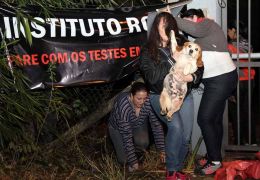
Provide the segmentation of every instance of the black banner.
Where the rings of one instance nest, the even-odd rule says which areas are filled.
[[[0,19],[1,29],[5,39],[9,40],[20,39],[19,43],[14,46],[15,54],[9,60],[13,62],[15,61],[18,66],[22,67],[28,76],[31,82],[31,89],[44,88],[51,83],[50,76],[48,69],[50,64],[54,64],[52,69],[55,73],[55,79],[53,83],[54,86],[71,86],[95,83],[109,82],[117,80],[132,73],[138,69],[138,62],[141,46],[146,42],[147,24],[147,15],[149,11],[153,11],[166,5],[154,6],[138,8],[123,8],[114,10],[86,9],[67,9],[51,11],[51,17],[45,18],[40,12],[40,7],[30,6],[23,10],[29,15],[31,19],[27,18],[22,19],[29,24],[32,40],[31,47],[25,39],[26,34],[25,27],[17,17],[14,9],[10,7],[0,7],[1,18]],[[174,5],[180,7],[180,3],[174,3],[170,5]]]

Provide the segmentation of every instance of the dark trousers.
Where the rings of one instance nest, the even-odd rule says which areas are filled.
[[[148,123],[146,120],[145,123],[141,126],[135,129],[133,129],[133,142],[135,146],[136,153],[141,152],[142,152],[148,148],[150,142],[149,137]],[[118,130],[109,125],[108,127],[109,133],[115,149],[118,162],[123,165],[127,163],[127,154],[125,153],[124,144],[122,136]]]
[[[210,161],[222,161],[221,154],[221,149],[223,134],[223,115],[225,107],[226,101],[228,97],[232,95],[232,93],[236,87],[238,78],[236,70],[233,71],[225,74],[210,78],[203,79],[202,82],[204,85],[204,92],[201,101],[198,114],[198,123],[201,129],[204,140],[206,146],[208,157]]]

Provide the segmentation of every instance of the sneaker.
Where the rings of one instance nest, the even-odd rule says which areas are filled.
[[[210,175],[214,174],[217,170],[218,169],[223,165],[221,163],[217,164],[215,164],[211,162],[207,162],[203,167],[196,170],[196,173],[202,175]]]
[[[178,180],[177,176],[177,172],[173,171],[171,172],[167,171],[166,174],[166,180]]]

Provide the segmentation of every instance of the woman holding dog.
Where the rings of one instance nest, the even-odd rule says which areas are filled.
[[[187,40],[179,34],[179,32],[176,21],[172,15],[163,11],[156,16],[152,25],[148,39],[148,43],[142,50],[140,60],[140,68],[146,82],[149,86],[151,90],[150,100],[153,108],[160,119],[162,121],[167,125],[167,132],[165,145],[166,157],[166,167],[167,171],[166,175],[166,179],[171,180],[186,179],[186,175],[181,172],[184,160],[187,154],[193,123],[194,112],[193,111],[193,98],[190,93],[192,88],[199,83],[203,73],[204,67],[200,67],[194,74],[186,76],[180,73],[177,80],[188,82],[188,91],[180,110],[173,114],[173,119],[169,121],[166,117],[160,114],[160,104],[159,102],[160,94],[163,88],[163,82],[165,77],[169,72],[170,68],[175,65],[175,61],[172,57],[170,51],[170,33],[172,29],[175,33],[175,34],[178,45],[183,45]]]
[[[221,27],[213,20],[205,18],[202,10],[198,9],[189,9],[180,16],[183,18],[176,18],[178,26],[181,30],[195,38],[195,42],[201,46],[202,50],[202,58],[205,68],[202,81],[204,85],[204,93],[203,93],[199,109],[197,120],[202,132],[207,151],[207,161],[199,161],[197,169],[197,172],[201,174],[206,175],[215,173],[217,169],[221,167],[221,163],[222,159],[221,154],[221,148],[223,133],[223,117],[226,101],[232,94],[236,87],[238,78],[236,67],[229,54],[227,47],[227,40]]]

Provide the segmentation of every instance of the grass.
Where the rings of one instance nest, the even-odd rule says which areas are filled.
[[[150,146],[149,150],[145,151],[143,161],[141,165],[140,170],[133,173],[128,173],[127,168],[118,164],[116,158],[111,141],[107,135],[106,123],[104,122],[95,126],[94,126],[78,136],[71,142],[58,149],[53,149],[52,151],[44,152],[44,146],[40,152],[36,154],[21,154],[6,152],[0,152],[0,179],[8,180],[11,179],[32,180],[36,179],[51,180],[71,180],[84,179],[99,180],[128,180],[147,179],[156,180],[165,179],[165,165],[160,162],[159,154],[156,150],[154,145]],[[187,172],[192,174],[193,164],[186,163],[189,171]],[[189,154],[186,161],[190,161],[194,154]]]
[[[106,133],[106,130],[102,129],[105,126],[96,126],[80,135],[77,139],[70,143],[59,149],[55,149],[50,152],[41,152],[36,155],[30,154],[13,154],[6,152],[0,154],[0,179],[18,179],[24,180],[49,179],[63,179],[86,179],[119,180],[151,179],[164,179],[165,174],[164,165],[160,163],[159,156],[153,144],[149,150],[150,151],[145,152],[145,156],[140,171],[132,173],[128,173],[126,167],[120,166],[117,162],[112,145]]]

